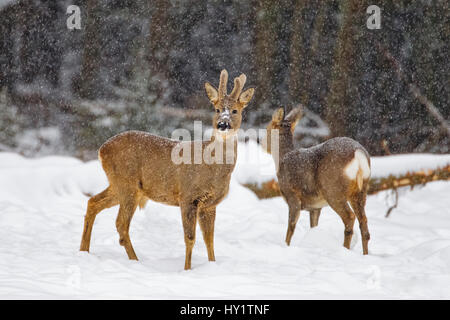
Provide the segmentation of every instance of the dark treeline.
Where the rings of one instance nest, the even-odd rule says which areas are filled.
[[[448,121],[450,110],[448,106],[448,65],[449,13],[447,1],[376,1],[354,0],[330,1],[308,0],[289,1],[254,0],[190,1],[172,0],[100,0],[46,1],[42,0],[8,1],[2,0],[0,7],[0,149],[18,151],[28,154],[52,152],[73,154],[83,157],[93,157],[100,144],[111,135],[129,129],[140,129],[168,136],[175,127],[191,127],[193,119],[208,120],[210,110],[203,87],[205,80],[217,85],[220,70],[226,68],[233,78],[243,72],[248,76],[247,86],[256,86],[255,98],[245,113],[246,127],[263,127],[277,106],[284,105],[291,107],[300,102],[329,125],[330,136],[349,136],[358,140],[374,155],[408,152],[449,152]],[[81,8],[81,30],[68,30],[66,9],[71,3]],[[378,5],[381,9],[381,30],[369,30],[366,26],[368,5]],[[303,140],[304,144],[317,143],[326,136],[315,139]]]

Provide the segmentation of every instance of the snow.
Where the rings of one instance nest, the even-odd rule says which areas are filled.
[[[450,165],[450,154],[437,155],[435,154],[402,154],[400,155],[395,155],[384,157],[372,157],[372,177],[387,177],[386,173],[388,173],[397,176],[411,172],[415,172],[430,169],[442,168]]]
[[[233,172],[233,177],[242,184],[249,183],[253,183],[257,184],[274,179],[276,180],[276,168],[272,156],[264,151],[260,145],[255,140],[250,140],[246,143],[240,143],[238,146],[238,157],[235,169]]]
[[[52,154],[55,150],[55,146],[61,146],[61,133],[58,127],[54,126],[55,127],[43,127],[36,129],[27,129],[20,133],[16,134],[15,141],[17,145],[16,150],[19,150],[25,154],[25,155],[41,153],[42,154]]]
[[[13,3],[17,2],[17,0],[0,0],[0,10],[5,7]]]
[[[215,233],[216,263],[207,262],[206,249],[198,229],[191,270],[183,271],[185,250],[179,208],[150,202],[144,210],[135,212],[130,233],[139,261],[130,261],[119,243],[115,227],[116,207],[104,211],[98,215],[93,230],[90,253],[78,252],[88,195],[101,191],[106,185],[106,179],[97,160],[85,163],[73,158],[52,156],[38,159],[27,159],[13,153],[0,153],[0,298],[45,298],[98,298],[194,299],[199,298],[248,299],[373,298],[450,298],[450,182],[433,182],[412,191],[402,190],[398,206],[387,220],[384,216],[387,208],[385,193],[369,196],[366,208],[371,236],[368,255],[363,257],[358,226],[356,222],[351,250],[342,247],[344,227],[339,217],[330,208],[324,208],[317,228],[310,230],[308,213],[302,213],[290,247],[285,246],[284,240],[287,223],[287,206],[281,198],[260,200],[249,190],[240,185],[240,181],[260,172],[254,157],[260,155],[257,145],[240,145],[239,161],[232,178],[229,196],[218,206]],[[426,158],[414,155],[405,155],[402,161],[416,164]],[[263,161],[266,168],[262,172],[270,176],[270,164]],[[382,158],[371,162],[375,172],[376,163],[384,163]],[[377,167],[378,173],[391,166]],[[428,165],[435,163],[427,157]]]

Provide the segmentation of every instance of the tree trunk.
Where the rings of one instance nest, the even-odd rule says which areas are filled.
[[[84,50],[82,60],[82,68],[80,82],[78,88],[79,94],[82,98],[89,99],[93,99],[97,97],[98,86],[96,84],[98,80],[98,75],[100,64],[101,46],[99,32],[101,21],[101,14],[100,5],[98,0],[87,0],[86,27],[84,37]]]
[[[320,1],[315,5],[316,9],[316,16],[314,20],[313,28],[311,33],[310,48],[304,72],[306,79],[304,89],[301,93],[301,101],[304,105],[308,106],[311,93],[315,90],[314,85],[315,85],[314,78],[316,70],[316,62],[319,57],[319,55],[324,53],[319,52],[320,40],[324,27],[325,18],[327,3]]]
[[[0,11],[0,93],[5,86],[10,93],[12,90],[13,84],[15,80],[14,77],[14,65],[14,55],[13,51],[14,45],[14,40],[12,34],[14,27],[14,20],[17,19],[17,10],[12,6],[7,8]]]
[[[256,5],[255,50],[256,65],[258,69],[257,78],[257,87],[258,93],[255,97],[255,104],[264,109],[269,109],[276,99],[276,94],[277,80],[276,75],[277,51],[277,29],[279,14],[279,6],[278,2],[269,0],[259,0]]]
[[[150,24],[149,42],[150,42],[148,55],[148,59],[150,64],[152,83],[149,89],[155,93],[158,99],[163,99],[166,95],[166,91],[168,90],[169,68],[170,54],[171,44],[174,40],[173,31],[170,18],[170,10],[171,6],[170,1],[162,0],[156,0],[152,2],[152,12]]]
[[[309,0],[298,0],[295,5],[292,18],[292,29],[290,45],[289,81],[289,95],[292,102],[301,102],[305,104],[301,99],[301,97],[305,90],[305,86],[304,85],[306,80],[304,72],[307,58],[306,55],[307,48],[305,46],[305,42],[306,33],[304,29],[305,22],[304,15],[305,14],[304,10]]]
[[[365,28],[365,25],[360,25],[356,22],[360,15],[365,13],[365,7],[361,0],[346,0],[341,2],[342,22],[338,36],[331,81],[329,94],[326,100],[326,107],[325,114],[326,120],[330,127],[333,136],[344,136],[349,135],[348,125],[349,113],[352,107],[351,99],[352,81],[352,68],[356,62],[355,56],[358,54],[355,52],[357,36],[359,32],[356,28]]]

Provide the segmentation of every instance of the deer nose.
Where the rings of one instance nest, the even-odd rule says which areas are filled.
[[[224,131],[228,129],[231,129],[231,125],[227,122],[221,121],[217,123],[217,129]]]

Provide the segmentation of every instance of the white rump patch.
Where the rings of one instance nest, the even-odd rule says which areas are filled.
[[[359,166],[361,169],[363,173],[363,177],[364,179],[368,179],[370,176],[371,172],[368,160],[364,152],[358,149],[358,150],[355,151],[355,158],[357,158],[359,162]]]
[[[358,171],[358,169],[361,169],[363,176],[364,179],[368,179],[370,176],[371,171],[369,165],[366,155],[359,149],[355,151],[355,156],[348,164],[345,168],[344,171],[345,174],[349,179],[354,180],[356,179]]]

